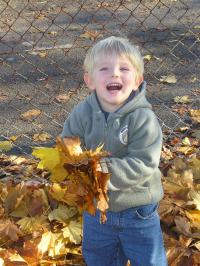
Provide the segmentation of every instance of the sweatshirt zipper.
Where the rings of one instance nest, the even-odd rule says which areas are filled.
[[[108,148],[107,140],[108,138],[108,124],[106,120],[105,121],[104,134],[105,150],[109,149]]]

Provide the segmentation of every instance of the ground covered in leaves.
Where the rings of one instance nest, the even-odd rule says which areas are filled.
[[[79,139],[67,139],[63,141],[58,138],[56,146],[49,148],[34,148],[33,153],[36,159],[31,159],[3,154],[0,155],[0,256],[0,265],[10,266],[19,265],[84,265],[81,253],[81,240],[82,228],[81,213],[85,209],[92,214],[96,211],[92,200],[95,199],[101,212],[101,222],[106,222],[106,211],[108,203],[106,184],[110,174],[102,173],[98,166],[99,160],[107,155],[100,146],[94,151],[82,151]],[[200,131],[198,127],[200,120],[199,110],[190,110],[191,126],[179,128],[172,134],[167,131],[163,133],[168,137],[163,146],[162,157],[160,167],[163,173],[163,184],[165,192],[165,198],[161,201],[159,209],[169,264],[171,266],[198,266],[200,259],[200,156],[199,152],[200,136]],[[10,142],[0,142],[0,149],[9,150]],[[184,105],[176,110],[181,115]]]

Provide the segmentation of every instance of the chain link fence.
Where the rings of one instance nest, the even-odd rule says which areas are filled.
[[[32,146],[44,145],[52,145],[57,135],[61,132],[64,121],[74,106],[89,93],[83,82],[83,75],[82,64],[86,53],[91,45],[102,38],[112,35],[127,37],[134,43],[140,47],[145,63],[145,79],[148,84],[148,97],[153,106],[154,110],[157,114],[166,138],[176,134],[176,128],[183,126],[190,126],[191,120],[185,111],[180,112],[180,103],[174,103],[174,97],[188,95],[190,99],[189,107],[193,109],[199,108],[199,82],[200,64],[199,59],[200,49],[199,45],[200,15],[199,0],[118,0],[114,1],[90,0],[60,0],[56,1],[46,0],[0,0],[0,114],[1,140],[14,140],[14,146],[11,152],[18,155],[22,153],[30,154]]]

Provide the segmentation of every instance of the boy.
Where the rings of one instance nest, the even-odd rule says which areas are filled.
[[[61,137],[79,136],[83,145],[88,149],[94,149],[100,144],[104,143],[104,149],[112,155],[102,160],[101,165],[102,169],[111,173],[111,177],[108,184],[109,208],[107,215],[107,220],[105,224],[100,224],[99,211],[93,217],[85,211],[83,221],[83,255],[88,266],[124,266],[129,258],[132,266],[166,266],[167,264],[157,208],[158,203],[163,196],[160,172],[158,168],[162,143],[162,133],[155,115],[152,111],[150,103],[145,99],[145,83],[143,79],[143,61],[140,53],[136,47],[131,45],[129,41],[122,38],[111,36],[95,44],[87,53],[84,63],[84,81],[92,92],[87,98],[76,106],[69,117],[65,122]]]

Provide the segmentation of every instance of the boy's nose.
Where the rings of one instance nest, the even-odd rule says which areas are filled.
[[[113,69],[112,73],[112,77],[118,77],[119,75],[119,70],[117,69]]]

